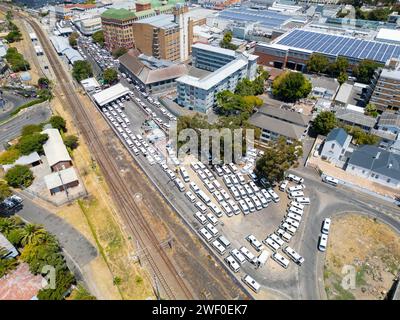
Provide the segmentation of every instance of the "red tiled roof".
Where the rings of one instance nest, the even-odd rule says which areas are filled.
[[[25,263],[21,263],[15,270],[8,274],[4,276],[0,279],[0,300],[30,300],[37,295],[37,294],[42,287],[42,280],[46,280],[40,275],[33,275],[29,270],[29,265]]]

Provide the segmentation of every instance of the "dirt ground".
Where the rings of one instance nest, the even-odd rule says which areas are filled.
[[[324,270],[325,289],[329,300],[348,300],[352,299],[361,300],[382,300],[390,289],[396,276],[400,271],[400,236],[392,229],[386,225],[368,217],[354,214],[350,214],[332,219],[332,223],[330,232]],[[341,273],[345,265],[349,265],[355,268],[355,288],[350,288],[346,289],[342,287],[341,283],[345,273]]]

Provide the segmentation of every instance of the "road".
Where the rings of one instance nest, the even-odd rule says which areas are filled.
[[[66,253],[65,258],[66,256],[69,266],[74,267],[71,270],[77,269],[81,274],[85,266],[97,256],[97,250],[82,234],[64,220],[51,212],[38,205],[24,194],[20,193],[18,195],[24,199],[23,204],[23,208],[16,213],[27,221],[31,223],[43,225],[45,229],[56,236],[59,241],[61,246]]]
[[[6,109],[2,107],[0,109],[0,123],[8,119],[13,111],[20,106],[32,100],[33,99],[26,98],[14,93],[14,92],[2,89],[3,93],[1,96],[5,101],[6,105]]]
[[[311,203],[308,214],[304,222],[306,226],[306,231],[300,241],[300,252],[305,259],[305,263],[298,269],[298,279],[299,277],[298,290],[300,299],[314,300],[318,300],[325,297],[323,277],[324,254],[318,251],[317,248],[323,219],[346,213],[353,212],[367,215],[370,217],[375,218],[390,226],[400,234],[400,212],[396,206],[388,204],[377,198],[365,195],[362,195],[355,191],[345,187],[336,187],[323,183],[313,170],[309,168],[302,168],[293,172],[305,178],[305,183],[309,188]]]
[[[50,108],[47,102],[46,102],[39,105],[35,105],[22,111],[15,117],[1,125],[0,126],[0,151],[4,150],[4,147],[8,141],[12,140],[19,136],[22,128],[26,125],[31,124],[36,124],[41,123],[47,121],[50,117],[52,113]]]

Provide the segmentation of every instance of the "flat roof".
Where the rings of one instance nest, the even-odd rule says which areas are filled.
[[[195,48],[212,52],[225,55],[234,57],[236,56],[236,52],[233,50],[223,48],[202,43],[196,43],[192,45],[192,49]]]
[[[101,17],[106,18],[120,20],[127,20],[131,19],[136,18],[136,17],[135,13],[126,9],[122,8],[118,9],[110,8],[102,13]]]
[[[139,23],[148,24],[157,28],[168,28],[177,27],[178,25],[177,23],[173,22],[174,16],[171,14],[159,14],[161,15],[157,15],[143,19],[140,20],[135,22],[136,23],[141,24]]]
[[[224,79],[247,65],[247,61],[240,59],[235,59],[222,67],[216,70],[207,76],[201,79],[186,75],[177,79],[176,81],[199,88],[204,90],[208,90],[219,83]]]
[[[338,92],[335,98],[335,101],[337,101],[341,103],[347,104],[350,98],[352,91],[353,86],[352,85],[347,83],[343,83]]]
[[[391,58],[400,58],[400,45],[390,44],[372,40],[361,39],[349,36],[339,35],[300,29],[295,29],[280,37],[272,46],[273,47],[276,45],[285,46],[287,49],[292,48],[296,48],[302,50],[307,50],[333,56],[342,56],[357,60],[368,59],[383,63],[384,63]]]
[[[376,39],[379,40],[394,42],[400,43],[400,30],[392,29],[381,28],[376,36]]]
[[[117,99],[122,96],[128,94],[130,90],[126,87],[124,86],[120,83],[117,84],[99,92],[93,95],[93,98],[99,106],[102,106],[108,103]]]
[[[80,81],[81,85],[86,89],[90,87],[99,87],[100,85],[97,80],[93,77],[89,78],[88,78]]]
[[[72,182],[78,181],[78,178],[75,170],[73,167],[69,167],[69,168],[55,172],[45,176],[44,179],[47,189],[50,190]]]
[[[48,139],[43,146],[43,149],[50,167],[62,161],[72,161],[72,160],[65,146],[61,136],[58,129],[50,128],[42,131],[42,134],[48,134]]]
[[[400,69],[394,70],[383,68],[380,76],[383,77],[394,80],[400,80]]]

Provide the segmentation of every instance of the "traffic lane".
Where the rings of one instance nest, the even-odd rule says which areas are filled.
[[[20,106],[34,99],[31,98],[31,99],[20,96],[17,94],[13,93],[3,90],[3,92],[1,96],[5,101],[6,105],[8,103],[12,105],[12,107],[6,111],[4,111],[4,108],[0,108],[0,122],[4,121],[10,117],[12,112]]]
[[[8,142],[20,136],[22,128],[27,125],[32,124],[38,124],[47,121],[50,117],[52,113],[50,108],[46,105],[37,105],[24,110],[21,114],[16,116],[16,117],[0,126],[0,150],[4,150],[4,145]]]
[[[56,236],[59,241],[61,246],[66,250],[68,254],[73,260],[76,263],[81,267],[85,266],[97,256],[97,250],[81,233],[61,218],[35,203],[25,194],[19,193],[19,194],[23,199],[23,208],[16,214],[31,223],[43,225],[45,229]]]

